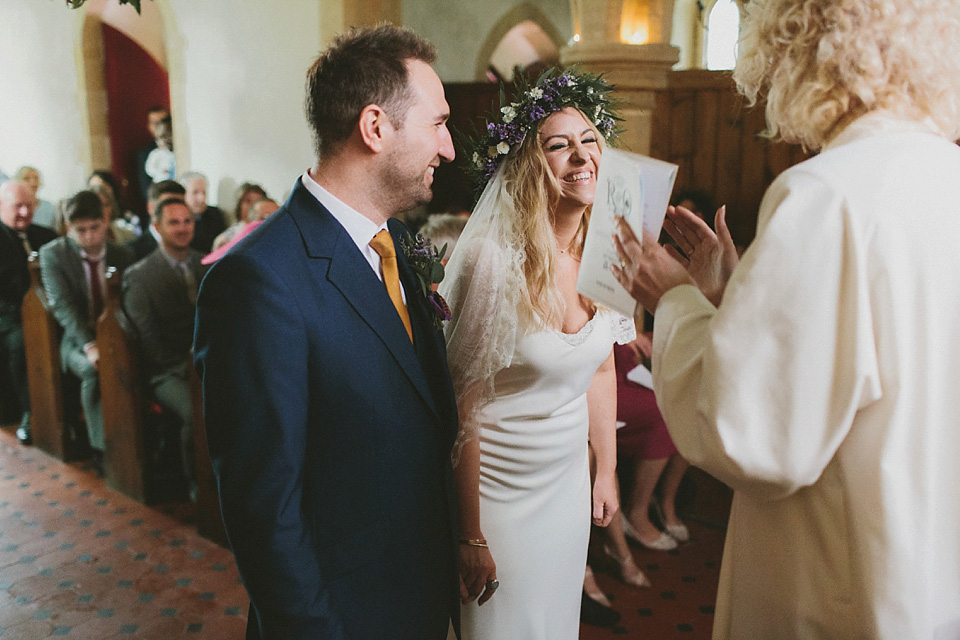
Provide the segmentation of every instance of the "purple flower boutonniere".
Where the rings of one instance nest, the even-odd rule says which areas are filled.
[[[445,300],[434,289],[434,285],[439,284],[445,275],[442,260],[447,248],[445,244],[439,251],[430,241],[418,233],[414,236],[408,233],[400,239],[401,248],[408,264],[416,276],[420,291],[423,297],[427,302],[436,330],[443,330],[443,322],[451,319],[450,310]]]

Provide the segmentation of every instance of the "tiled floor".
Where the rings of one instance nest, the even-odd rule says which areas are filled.
[[[22,447],[7,429],[0,431],[0,640],[28,640],[58,637],[92,640],[123,638],[164,639],[193,638],[233,640],[244,637],[247,599],[230,552],[199,536],[189,522],[189,505],[175,505],[164,510],[149,508],[107,488],[86,465],[65,464],[33,448]]]
[[[7,428],[0,430],[0,640],[29,640],[61,637],[89,640],[139,638],[157,640],[201,638],[205,640],[242,640],[248,602],[230,552],[199,536],[192,523],[192,506],[184,503],[150,508],[109,489],[85,464],[65,464],[34,448],[22,447]],[[674,638],[709,639],[724,533],[717,527],[689,521],[693,540],[670,553],[634,549],[635,557],[655,586],[641,589],[624,586],[599,564],[594,567],[600,587],[611,595],[623,621],[613,630],[582,626],[581,639],[596,640],[618,637],[657,640]]]
[[[722,530],[687,520],[692,540],[669,552],[633,548],[635,560],[653,584],[652,588],[625,587],[613,574],[610,567],[604,568],[598,560],[593,567],[599,587],[611,596],[614,608],[622,615],[620,624],[611,630],[581,625],[581,640],[598,640],[612,638],[634,638],[646,640],[688,639],[693,640],[708,640],[711,636],[715,601],[724,534]]]

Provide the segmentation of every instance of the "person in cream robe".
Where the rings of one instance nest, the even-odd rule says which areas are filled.
[[[849,638],[933,640],[960,638],[960,343],[960,215],[955,186],[960,163],[960,59],[960,4],[953,1],[865,0],[755,0],[747,6],[742,52],[734,78],[749,99],[765,95],[770,132],[821,153],[779,175],[762,200],[756,239],[739,264],[722,214],[717,217],[717,235],[686,210],[670,210],[666,226],[685,255],[676,261],[649,236],[639,240],[622,224],[618,234],[621,265],[613,271],[644,308],[655,309],[653,374],[658,402],[681,455],[735,488],[715,613],[714,638]]]

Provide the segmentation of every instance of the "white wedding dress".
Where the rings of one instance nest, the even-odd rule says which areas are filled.
[[[580,599],[590,529],[591,493],[588,460],[588,414],[586,393],[597,369],[611,353],[613,343],[633,340],[633,322],[613,312],[600,310],[576,335],[547,329],[518,339],[511,365],[495,374],[495,399],[480,410],[480,524],[496,565],[500,588],[481,608],[474,602],[462,607],[462,640],[571,640],[579,636]]]

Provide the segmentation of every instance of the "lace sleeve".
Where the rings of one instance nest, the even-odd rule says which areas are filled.
[[[607,316],[612,336],[616,344],[625,344],[636,339],[636,329],[634,320],[611,310],[603,311]]]
[[[464,246],[461,239],[456,249],[463,263],[455,271],[455,277],[443,281],[440,291],[450,306],[452,318],[445,327],[448,363],[460,413],[460,427],[453,455],[455,464],[464,444],[479,436],[479,425],[476,419],[480,409],[495,397],[494,378],[497,372],[510,365],[515,350],[518,327],[517,307],[519,287],[510,281],[510,269],[505,267],[507,255],[487,239],[479,239]],[[470,406],[465,406],[468,393],[471,398]]]
[[[495,397],[494,378],[497,372],[509,366],[512,360],[521,326],[518,310],[526,286],[522,273],[522,244],[516,237],[516,226],[510,222],[516,214],[499,174],[485,190],[452,255],[439,290],[450,306],[452,318],[445,326],[448,362],[459,411],[460,428],[452,457],[456,466],[462,446],[479,435],[478,411]]]

